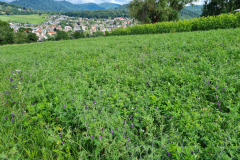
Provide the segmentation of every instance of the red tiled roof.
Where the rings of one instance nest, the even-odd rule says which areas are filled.
[[[42,33],[42,30],[40,29],[36,31],[34,32],[36,33]]]
[[[50,33],[55,34],[55,32],[53,31],[49,31],[51,32],[47,32]]]

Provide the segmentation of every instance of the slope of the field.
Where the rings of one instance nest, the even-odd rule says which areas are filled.
[[[46,14],[43,14],[39,16],[38,14],[34,14],[32,15],[0,15],[0,20],[5,21],[20,22],[25,23],[29,23],[29,24],[33,23],[38,24],[36,23],[41,23],[47,20],[47,19],[44,18],[50,15]]]
[[[59,159],[135,159],[191,159],[235,159],[239,159],[240,133],[239,123],[240,87],[240,51],[240,29],[231,29],[200,32],[165,34],[105,37],[33,44],[0,46],[0,95],[1,99],[0,108],[0,158],[5,159]]]

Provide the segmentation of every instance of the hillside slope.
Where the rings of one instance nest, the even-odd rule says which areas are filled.
[[[53,11],[58,12],[75,11],[80,10],[78,11],[85,10],[105,10],[105,8],[101,7],[94,3],[77,4],[73,4],[67,1],[63,1],[45,0],[16,0],[18,1],[14,1],[10,3],[13,4],[24,7],[25,6],[29,8],[31,8],[35,10]]]
[[[97,5],[99,6],[106,9],[113,9],[120,6],[119,4],[109,3],[102,3]]]
[[[58,1],[48,0],[17,0],[19,1],[14,1],[10,3],[13,4],[24,7],[25,6],[29,8],[32,8],[34,10],[38,10],[43,11],[41,10],[48,11],[54,11],[63,12],[68,10],[68,8],[64,6],[60,3],[56,2]]]

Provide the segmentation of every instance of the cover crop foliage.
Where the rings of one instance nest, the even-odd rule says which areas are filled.
[[[202,32],[174,33],[176,34],[119,36],[115,37],[100,37],[92,39],[83,39],[12,46],[2,46],[0,52],[0,159],[115,159],[202,159],[206,160],[215,159],[240,159],[240,130],[239,126],[240,86],[240,57],[239,50],[240,44],[239,29],[227,29]]]

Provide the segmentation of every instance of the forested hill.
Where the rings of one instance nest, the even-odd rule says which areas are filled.
[[[29,8],[32,8],[33,10],[48,11],[62,12],[70,10],[68,8],[64,6],[60,3],[56,1],[50,0],[16,0],[18,1],[14,1],[10,3],[13,4],[18,5],[23,7],[25,6]]]
[[[35,10],[43,11],[62,12],[71,11],[75,11],[92,10],[102,10],[115,8],[119,6],[121,6],[120,5],[113,3],[103,3],[98,5],[94,3],[77,4],[73,4],[67,1],[63,1],[45,0],[16,0],[10,3],[13,4],[18,5],[23,7],[25,6],[29,8],[31,8]]]
[[[119,4],[109,3],[102,3],[97,6],[99,6],[106,9],[113,9],[120,6]]]
[[[180,19],[183,19],[181,20],[186,19],[191,19],[201,17],[199,16],[201,15],[196,12],[190,11],[192,10],[186,9],[184,7],[184,9],[180,11]]]
[[[9,15],[20,14],[30,14],[34,12],[31,9],[24,7],[19,6],[12,4],[4,2],[3,2],[0,0],[0,15],[5,15],[5,14]]]
[[[188,6],[184,7],[184,9],[189,10],[193,12],[198,13],[200,16],[202,14],[202,10],[201,10],[203,7],[203,5],[195,5],[192,7],[193,6]]]

